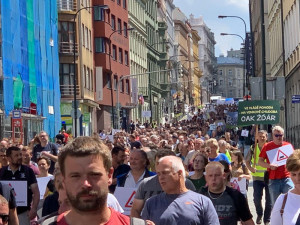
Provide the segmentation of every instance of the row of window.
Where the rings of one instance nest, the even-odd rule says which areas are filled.
[[[84,84],[84,88],[85,88],[91,91],[94,91],[93,82],[93,70],[88,67],[84,65],[83,68]]]
[[[127,9],[127,0],[122,0],[122,5],[124,9]],[[116,0],[117,1],[117,4],[121,6],[121,0]],[[114,3],[115,0],[112,0]]]
[[[128,36],[128,32],[127,27],[128,29],[128,24],[125,22],[122,23],[122,20],[119,18],[115,18],[117,17],[113,14],[109,14],[109,11],[108,14],[108,19],[107,23],[111,25],[112,30],[117,31],[118,31],[119,34],[122,34],[123,33],[126,38]],[[95,8],[94,11],[94,20],[97,21],[105,21],[105,13],[107,13],[107,11],[101,8]]]
[[[127,66],[129,65],[129,58],[128,51],[121,49],[123,48],[118,48],[118,52],[117,50],[117,46],[116,45],[112,45],[111,54],[112,59],[116,61],[118,60],[118,62]],[[95,52],[98,53],[106,53],[106,43],[107,39],[102,37],[98,38],[95,38]]]
[[[72,88],[74,77],[74,65],[72,64],[60,64],[60,85],[69,86],[70,88],[70,93],[67,94],[72,94]],[[84,77],[83,82],[84,88],[85,88],[91,91],[94,91],[93,72],[93,70],[88,67],[84,65],[83,68],[82,72]],[[130,84],[128,78],[127,80],[123,80],[121,81],[119,89],[121,93],[124,93],[129,94],[130,92]],[[105,83],[107,88],[110,89],[112,88],[111,83],[111,78],[109,73],[105,75],[106,83],[105,81],[103,88],[105,87]],[[114,75],[113,83],[115,92],[117,89],[118,80],[118,76]],[[65,94],[67,93],[62,93]]]
[[[88,50],[92,51],[92,41],[91,30],[83,24],[82,23],[81,35],[82,45]]]
[[[127,94],[131,93],[130,92],[130,89],[129,80],[127,79],[124,83],[124,80],[121,81],[119,89],[121,93],[125,93],[124,92]],[[111,89],[112,88],[111,83],[111,78],[110,74],[106,74],[106,84],[107,88]],[[113,83],[115,92],[117,89],[118,81],[118,77],[119,76],[115,75],[114,76]],[[125,82],[125,87],[124,85]]]
[[[228,75],[233,75],[233,73],[232,69],[228,69]],[[241,70],[239,69],[236,70],[238,77],[241,73],[240,74]],[[223,71],[221,68],[219,71],[219,75],[223,75]]]

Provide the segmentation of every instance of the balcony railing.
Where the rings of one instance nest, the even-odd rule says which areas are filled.
[[[77,0],[57,0],[57,7],[59,12],[66,11],[76,11],[77,9]]]
[[[74,52],[74,44],[69,42],[60,42],[59,45],[59,53],[68,54],[73,54]],[[78,45],[76,42],[75,47],[75,52],[78,53]]]
[[[72,85],[60,85],[61,98],[62,97],[72,97],[74,94],[74,86]],[[79,90],[79,85],[77,85],[76,88],[76,94],[79,95],[80,89]]]

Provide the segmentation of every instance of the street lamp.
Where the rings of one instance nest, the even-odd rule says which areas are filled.
[[[116,33],[116,32],[125,31],[127,32],[128,31],[134,30],[134,28],[123,28],[125,29],[120,29],[113,31],[110,35],[108,39],[109,41],[109,65],[110,75],[111,91],[111,100],[112,116],[112,125],[113,129],[115,126],[115,122],[114,109],[113,92],[114,87],[113,86],[112,72],[111,63],[111,56],[112,58],[111,51],[111,39],[112,35]]]
[[[247,31],[247,28],[245,20],[241,17],[233,15],[225,16],[227,15],[219,15],[218,17],[219,19],[230,18],[235,18],[239,19],[243,22],[244,26],[245,37],[243,42],[245,47],[246,47],[245,44],[246,35]],[[245,90],[247,81],[246,66],[245,64],[246,56],[244,51],[244,68],[245,72],[244,70],[245,75],[243,83],[244,83],[243,86],[243,98],[245,95]],[[236,35],[234,36],[238,36],[240,35]]]
[[[219,15],[218,17],[219,19],[230,18],[237,18],[243,21],[245,29],[245,38],[246,36],[247,28],[246,27],[246,23],[244,19],[238,16],[231,16]]]
[[[76,139],[77,135],[77,116],[78,118],[77,111],[78,107],[77,103],[76,82],[77,84],[76,69],[76,49],[75,51],[76,43],[76,34],[75,36],[76,29],[74,29],[73,34],[73,64],[74,70],[73,85],[74,103],[73,102],[74,114],[74,119],[75,123],[74,130],[74,136]],[[99,8],[104,9],[104,10],[109,9],[108,5],[99,5],[95,6],[92,6],[80,8],[74,15],[73,20],[74,28],[76,28],[76,20],[78,13],[85,9],[95,8]]]
[[[245,82],[246,78],[245,74],[246,70],[245,65],[245,56],[244,54],[243,63],[243,71],[244,69],[243,76],[243,96],[245,96]],[[245,47],[245,39],[241,36],[237,34],[225,33],[220,33],[221,36],[226,36],[228,35],[240,37],[242,40]]]

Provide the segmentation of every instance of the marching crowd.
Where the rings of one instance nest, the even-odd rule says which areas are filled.
[[[300,150],[294,150],[292,144],[284,141],[284,129],[275,125],[270,133],[264,130],[257,130],[256,125],[238,128],[228,124],[227,112],[237,112],[237,105],[218,105],[195,112],[191,119],[152,127],[150,123],[131,122],[130,132],[118,131],[113,134],[108,134],[102,131],[90,137],[78,137],[73,140],[64,130],[57,135],[55,144],[50,142],[47,132],[41,131],[28,146],[14,145],[7,139],[1,140],[0,157],[1,168],[0,176],[0,224],[36,224],[57,224],[61,225],[94,224],[154,224],[158,225],[173,224],[213,224],[230,225],[243,224],[300,225]],[[44,190],[37,184],[40,178],[49,178]],[[256,209],[256,220],[251,213],[248,201],[253,201]],[[253,197],[246,193],[251,179],[253,187]],[[277,163],[269,159],[278,152]],[[134,190],[129,197],[125,190]],[[266,204],[262,205],[263,192]],[[127,200],[126,204],[121,203],[121,198]]]

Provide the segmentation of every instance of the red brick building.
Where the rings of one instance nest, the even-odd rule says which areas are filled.
[[[97,110],[97,124],[98,130],[108,129],[112,127],[113,119],[115,123],[113,127],[117,128],[117,85],[122,75],[130,75],[129,62],[129,31],[126,30],[128,25],[128,9],[127,0],[93,0],[93,6],[102,5],[108,5],[109,9],[102,9],[94,7],[93,19],[94,39],[94,50],[96,89],[96,100],[99,104],[101,108]],[[129,105],[131,101],[130,96],[130,79],[125,79],[120,83],[119,90],[119,97],[121,106]],[[121,108],[121,123],[123,127],[129,122],[129,109]],[[112,116],[112,112],[114,112],[114,119]],[[112,105],[114,106],[112,111]]]

